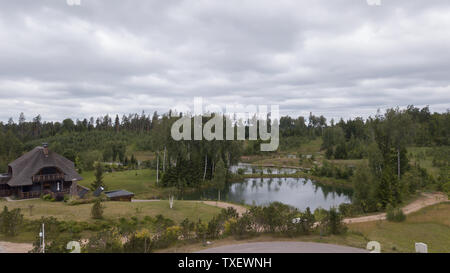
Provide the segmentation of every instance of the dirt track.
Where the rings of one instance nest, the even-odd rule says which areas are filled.
[[[197,201],[208,205],[215,206],[221,208],[225,208],[231,207],[235,208],[237,212],[241,215],[247,211],[247,208],[246,208],[242,206],[230,203],[223,202],[209,201]]]
[[[405,214],[409,214],[417,211],[425,207],[439,203],[443,202],[448,201],[448,197],[442,193],[423,193],[421,197],[406,206],[402,209]],[[353,218],[348,218],[344,219],[344,223],[357,223],[374,221],[381,220],[386,220],[386,213],[380,213],[380,214],[365,216]]]
[[[32,249],[32,244],[26,243],[16,243],[4,242],[0,242],[0,253],[26,253]]]

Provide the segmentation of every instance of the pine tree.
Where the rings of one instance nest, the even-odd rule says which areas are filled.
[[[106,188],[103,181],[103,168],[102,164],[98,162],[98,163],[95,164],[95,180],[91,185],[91,189],[94,191],[101,186],[105,188]]]
[[[378,185],[377,190],[377,196],[382,209],[385,209],[388,205],[393,203],[393,193],[392,186],[394,178],[392,170],[389,168],[385,168],[384,170],[383,168],[382,176]]]
[[[104,208],[102,204],[100,199],[97,199],[93,205],[91,211],[91,215],[93,219],[102,219],[103,217],[103,212]]]
[[[132,168],[136,168],[137,162],[134,156],[134,154],[132,154],[131,157],[130,161],[131,165]]]
[[[75,161],[75,166],[77,169],[77,171],[80,175],[82,172],[82,164],[81,160],[79,156],[76,156]]]

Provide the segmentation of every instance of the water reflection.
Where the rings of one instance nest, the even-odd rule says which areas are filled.
[[[249,178],[242,182],[229,184],[225,189],[221,191],[222,200],[237,202],[243,202],[250,205],[254,204],[258,205],[262,205],[277,201],[288,204],[303,210],[309,207],[313,210],[319,207],[329,209],[330,207],[337,206],[342,203],[347,203],[351,202],[351,191],[318,184],[307,179],[299,178]],[[209,189],[185,195],[183,199],[217,199],[217,189]]]
[[[230,171],[233,173],[238,173],[240,169],[241,174],[255,174],[259,173],[268,174],[293,174],[297,172],[298,170],[294,168],[288,168],[266,167],[257,167],[250,164],[244,163],[239,163],[236,165],[234,165],[230,167]]]

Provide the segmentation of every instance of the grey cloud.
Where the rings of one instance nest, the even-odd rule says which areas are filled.
[[[16,118],[21,111],[29,118],[41,114],[44,120],[59,120],[66,117],[83,118],[95,115],[135,112],[164,112],[171,108],[182,108],[192,102],[194,96],[202,96],[210,102],[224,105],[230,103],[279,104],[281,114],[308,115],[310,111],[332,118],[374,115],[377,109],[412,104],[419,106],[429,105],[432,111],[444,111],[450,107],[449,58],[450,3],[446,0],[432,1],[383,0],[380,7],[368,6],[365,0],[274,1],[264,0],[242,1],[155,1],[83,0],[80,7],[69,6],[63,1],[2,1],[0,12],[0,40],[5,42],[0,43],[0,120],[6,121],[11,116]]]

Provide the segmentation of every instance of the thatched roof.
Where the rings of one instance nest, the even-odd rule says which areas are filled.
[[[9,181],[11,177],[7,174],[0,174],[0,185],[5,184]]]
[[[72,181],[73,179],[82,180],[82,177],[77,173],[73,162],[60,155],[48,150],[48,157],[44,156],[44,147],[37,147],[20,157],[8,165],[12,170],[12,176],[8,183],[8,185],[12,187],[17,186],[21,186],[32,185],[32,176],[37,174],[42,169],[46,167],[55,167],[65,174],[65,181]]]

